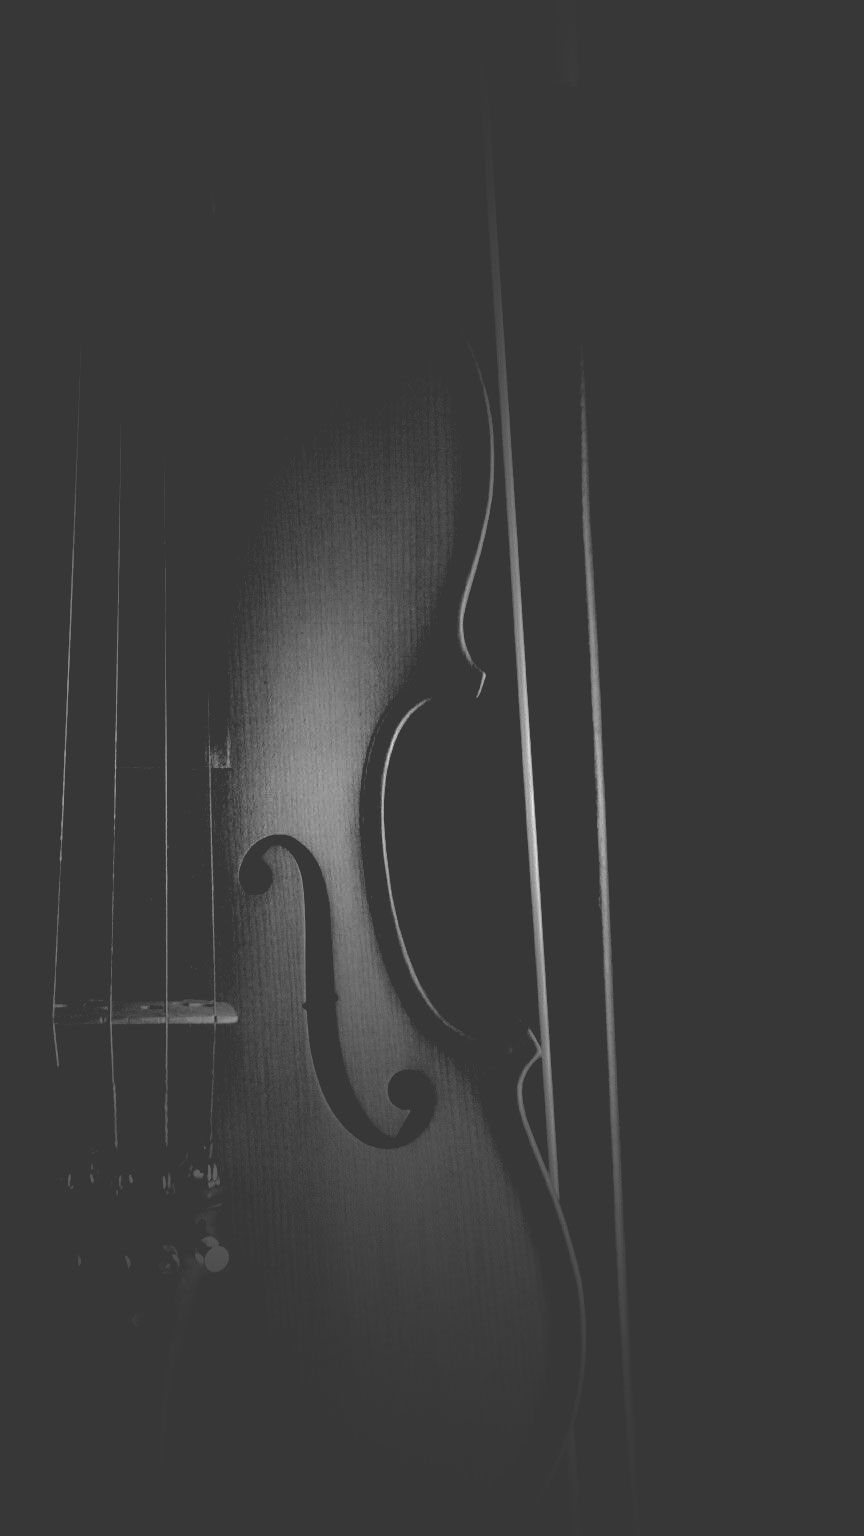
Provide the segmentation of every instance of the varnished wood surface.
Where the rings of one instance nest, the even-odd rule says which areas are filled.
[[[479,541],[487,511],[490,443],[479,383],[467,353],[442,373],[389,380],[389,393],[300,442],[257,504],[237,511],[252,533],[238,578],[231,642],[230,718],[232,769],[219,780],[221,869],[231,881],[234,935],[225,958],[233,973],[226,987],[244,1023],[232,1036],[217,1114],[234,1231],[236,1289],[243,1298],[230,1323],[254,1350],[276,1351],[285,1376],[265,1414],[304,1421],[313,1463],[324,1466],[326,1446],[364,1470],[363,1477],[434,1506],[437,1519],[500,1520],[511,1501],[534,1499],[557,1458],[575,1398],[580,1363],[579,1304],[571,1254],[518,1112],[519,1055],[456,1063],[445,1038],[429,1039],[419,996],[411,1019],[386,969],[376,936],[362,860],[360,821],[364,763],[378,720],[401,695],[406,709],[425,644],[433,641],[472,677],[475,671],[459,648],[453,558]],[[313,921],[295,858],[278,846],[268,853],[273,882],[262,894],[246,894],[236,873],[251,846],[276,832],[297,840],[318,864],[330,903],[338,1040],[348,1082],[372,1125],[396,1141],[404,1115],[386,1093],[396,1072],[422,1073],[434,1101],[430,1124],[407,1145],[369,1146],[334,1115],[314,1068],[309,1032],[320,1027],[306,989],[303,913]]]

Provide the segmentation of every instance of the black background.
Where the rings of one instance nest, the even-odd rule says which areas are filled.
[[[494,11],[503,255],[520,504],[559,509],[524,521],[523,562],[564,1189],[575,1223],[597,1234],[606,1280],[611,1192],[604,1158],[596,902],[590,879],[593,826],[583,582],[577,524],[576,340],[584,339],[604,715],[639,1477],[646,1530],[853,1529],[845,1488],[852,1453],[843,1393],[850,1375],[843,1303],[848,1210],[837,1193],[847,1161],[842,1054],[856,1016],[837,964],[850,947],[848,825],[839,805],[855,706],[840,669],[851,648],[844,537],[856,513],[843,445],[851,419],[843,364],[849,349],[850,132],[842,42],[825,22],[816,36],[756,11],[584,7],[574,94],[544,84],[556,23],[552,11],[532,7],[511,35]],[[204,11],[170,26],[49,18],[9,56],[21,65],[8,146],[24,198],[12,234],[23,259],[9,296],[26,338],[12,393],[23,407],[23,480],[8,522],[26,537],[7,567],[13,637],[7,742],[26,784],[12,810],[25,838],[9,869],[28,928],[53,937],[52,837],[56,826],[56,661],[45,616],[63,603],[63,563],[47,558],[57,506],[68,506],[76,318],[83,290],[113,280],[97,164],[122,171],[128,192],[151,165],[173,164],[170,196],[189,209],[232,157],[209,123],[240,125],[270,99],[281,70],[252,21],[223,24]],[[596,1530],[617,1529],[612,1509],[622,1450],[616,1403],[594,1402]],[[128,82],[167,81],[161,145],[144,144],[131,170]],[[38,1165],[46,1130],[37,1063],[20,1133],[24,1165]],[[367,99],[343,36],[327,81],[331,99]],[[22,1250],[50,1264],[51,1232],[32,1245],[32,1204]],[[324,149],[309,142],[310,186]],[[390,39],[415,29],[405,10]],[[37,970],[52,945],[32,942]],[[574,1042],[582,1013],[596,1022]]]

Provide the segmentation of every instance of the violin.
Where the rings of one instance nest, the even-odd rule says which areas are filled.
[[[427,128],[357,188],[358,165],[393,122],[371,111],[346,170],[328,143],[307,186],[293,185],[280,221],[265,210],[254,155],[230,161],[208,206],[169,208],[182,253],[169,255],[133,198],[117,272],[84,306],[75,383],[58,884],[51,1008],[62,1265],[58,1429],[69,1484],[92,1529],[110,1529],[123,1499],[123,1529],[353,1530],[397,1519],[413,1532],[543,1530],[545,1499],[566,1458],[584,1368],[585,1328],[579,1267],[557,1196],[547,1039],[512,1006],[513,971],[482,975],[456,893],[460,937],[439,900],[463,876],[445,859],[429,876],[438,914],[432,916],[409,827],[433,814],[432,738],[457,762],[475,736],[494,668],[474,655],[471,607],[484,580],[505,592],[506,387],[492,303],[466,336],[488,251],[454,258],[454,219],[429,244],[427,194],[387,207],[402,156],[431,154]],[[349,257],[339,251],[339,232],[362,203],[365,220]],[[284,174],[286,132],[266,142],[267,175]],[[439,932],[465,949],[442,983]],[[479,188],[482,133],[458,189]],[[526,832],[510,821],[494,837],[521,847]],[[489,198],[476,197],[472,229],[486,230]],[[506,915],[484,954],[511,941]],[[311,86],[289,112],[319,111]],[[438,298],[416,297],[437,264]],[[462,829],[483,818],[476,802],[462,806]],[[453,272],[468,271],[454,317]],[[161,151],[136,145],[144,165]]]

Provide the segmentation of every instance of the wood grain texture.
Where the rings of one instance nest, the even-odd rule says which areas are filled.
[[[230,912],[219,960],[220,986],[242,1017],[220,1062],[217,1132],[230,1202],[232,1269],[207,1290],[173,1404],[176,1459],[200,1495],[188,1429],[207,1381],[220,1405],[208,1418],[207,1456],[220,1435],[231,1472],[210,1514],[229,1523],[232,1507],[256,1530],[285,1529],[274,1509],[274,1482],[287,1472],[292,1517],[322,1532],[398,1517],[409,1530],[503,1529],[509,1519],[524,1521],[559,1453],[574,1403],[581,1361],[580,1298],[569,1245],[519,1110],[519,1077],[531,1055],[529,1042],[455,1051],[445,1028],[436,1039],[421,995],[411,1008],[385,963],[378,935],[395,922],[364,866],[360,810],[382,790],[365,765],[379,721],[396,721],[429,692],[477,691],[477,674],[459,644],[459,611],[486,515],[491,447],[482,392],[468,352],[400,372],[291,442],[270,482],[234,510],[248,537],[236,565],[228,657],[232,769],[217,779],[218,865]],[[239,869],[252,844],[277,835],[298,841],[319,869],[329,899],[339,1047],[346,1075],[362,1111],[385,1138],[397,1138],[406,1116],[387,1092],[396,1072],[422,1073],[435,1100],[429,1125],[405,1145],[369,1146],[347,1130],[314,1070],[306,970],[311,912],[297,857],[278,844],[265,855],[274,878],[264,892],[244,891]]]

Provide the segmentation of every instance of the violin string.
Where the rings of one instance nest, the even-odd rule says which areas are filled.
[[[72,633],[76,567],[81,399],[83,360],[83,347],[79,352],[75,439],[75,450],[69,591],[64,723],[59,838],[59,848],[52,1000],[52,1039],[56,1069],[60,1069],[60,1056],[56,1014],[61,916],[67,775],[70,699]]]
[[[621,1346],[626,1436],[634,1534],[638,1536],[640,1522],[637,1498],[634,1409],[632,1387],[628,1292],[623,1200],[620,1115],[613,988],[610,887],[600,684],[598,631],[589,492],[588,433],[584,353],[580,350],[580,435],[582,520],[589,644],[589,655],[596,793],[599,877],[604,977],[604,992],[613,1188],[613,1200],[619,1333]]]
[[[213,1021],[212,1026],[210,1076],[209,1126],[208,1133],[209,1160],[213,1160],[216,1049],[217,1025],[216,917],[215,902],[214,840],[213,821],[213,773],[210,692],[208,688],[207,697],[207,741],[208,809],[210,901]]]
[[[167,1158],[169,1143],[169,1017],[170,1009],[169,986],[169,883],[168,846],[168,603],[167,518],[167,469],[163,464],[163,526],[162,530],[163,596],[163,800],[164,856],[164,1057],[163,1147]]]
[[[114,977],[116,910],[116,871],[118,784],[120,618],[121,580],[122,512],[123,443],[121,426],[119,441],[117,517],[115,652],[112,835],[110,932],[108,988],[108,1041],[112,1097],[113,1131],[115,1154],[119,1149],[118,1105],[114,1041]]]

